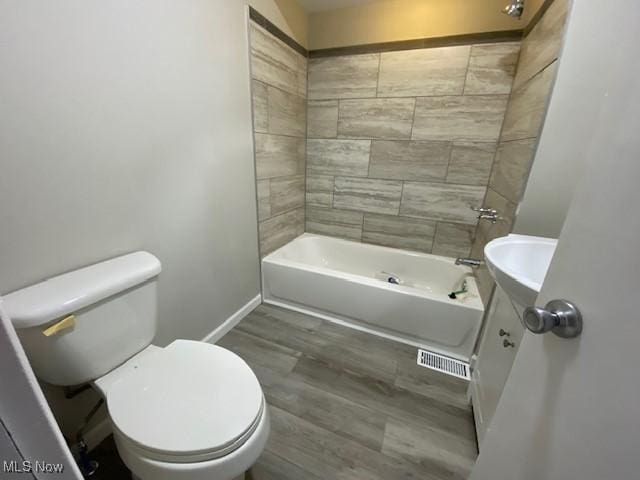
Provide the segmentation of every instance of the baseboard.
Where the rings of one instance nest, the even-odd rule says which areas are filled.
[[[242,319],[262,303],[262,295],[260,293],[232,315],[218,327],[202,339],[202,342],[215,343],[238,324]]]

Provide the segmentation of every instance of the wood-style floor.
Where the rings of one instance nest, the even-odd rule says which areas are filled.
[[[384,339],[295,312],[262,304],[217,343],[244,358],[254,370],[261,383],[270,409],[272,430],[266,450],[251,472],[252,480],[329,480],[466,479],[478,453],[471,410],[466,401],[466,382],[417,366],[415,348]]]
[[[417,366],[414,348],[284,309],[262,304],[217,343],[235,352],[246,360],[259,378],[270,410],[271,434],[265,451],[248,476],[247,480],[325,480],[466,479],[477,455],[474,425],[471,411],[466,401],[466,382]],[[99,480],[130,480],[130,474],[117,455],[113,441],[110,437],[91,453],[102,465],[93,479]]]

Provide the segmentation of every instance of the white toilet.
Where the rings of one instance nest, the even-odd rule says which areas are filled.
[[[156,331],[156,281],[161,269],[160,261],[148,252],[137,252],[62,275],[5,296],[4,303],[37,375],[41,380],[55,385],[70,386],[90,382],[105,398],[120,456],[136,477],[145,480],[227,480],[243,476],[262,452],[269,434],[269,417],[260,384],[249,366],[237,355],[220,347],[197,341],[176,340],[164,349],[150,344]]]

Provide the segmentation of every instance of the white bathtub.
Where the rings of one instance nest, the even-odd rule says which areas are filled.
[[[462,360],[469,361],[480,327],[484,309],[470,268],[455,265],[454,259],[365,244],[311,234],[304,234],[267,256],[262,260],[263,294],[265,302],[286,307],[418,346]],[[460,288],[465,280],[469,292],[456,299],[449,299],[449,293]],[[387,282],[390,276],[399,276],[400,285]]]

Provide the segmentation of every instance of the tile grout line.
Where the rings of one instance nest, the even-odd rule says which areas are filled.
[[[381,52],[377,54],[378,56],[378,64],[376,82],[376,98],[380,97],[379,96],[379,88],[380,76],[381,68],[382,56],[382,52]]]
[[[469,54],[466,67],[465,74],[462,91],[462,96],[465,96],[465,93],[467,81],[469,73],[470,65],[473,51],[474,45],[470,45]]]
[[[419,183],[440,183],[444,185],[458,185],[462,186],[475,187],[479,186],[472,182],[452,183],[446,180],[450,171],[452,159],[454,141],[447,139],[448,151],[448,156],[445,175],[443,179],[439,182],[434,182],[428,181]],[[462,92],[459,96],[509,97],[509,95],[499,94],[481,94],[465,95],[466,85],[469,73],[473,49],[473,45],[469,45],[469,50]],[[400,143],[408,143],[413,141],[413,133],[417,108],[417,99],[421,97],[387,97],[390,98],[405,98],[413,100],[413,107],[411,123],[411,130],[408,138],[396,139]],[[386,97],[380,97],[380,84],[382,53],[378,53],[378,69],[376,81],[376,88],[375,99],[388,98]],[[343,114],[342,98],[335,99],[329,98],[316,100],[334,101],[338,101],[336,122],[338,134],[340,121]],[[406,180],[402,180],[400,200],[397,214],[385,214],[391,217],[414,218],[420,218],[422,217],[401,216],[402,199]],[[371,179],[371,164],[373,153],[370,147],[366,177],[359,175],[341,175],[350,178],[364,178]],[[347,141],[352,140],[357,141],[361,139],[369,142],[371,147],[376,139],[360,137],[350,137],[352,138],[326,139],[323,140]],[[338,210],[335,205],[335,186],[336,176],[333,175],[334,185],[333,196],[329,210],[334,209]],[[492,144],[496,145],[497,141],[486,141],[473,139],[474,142]],[[461,223],[455,220],[446,220],[452,224],[469,225],[466,223]],[[335,172],[320,171],[318,175],[325,175],[334,173]],[[436,224],[436,235],[439,220],[435,218]],[[445,97],[451,95],[443,95],[435,97]],[[385,178],[375,180],[390,180]],[[320,205],[321,208],[326,206]]]

